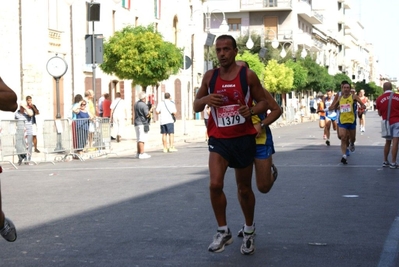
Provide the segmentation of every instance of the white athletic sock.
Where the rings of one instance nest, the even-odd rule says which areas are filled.
[[[253,233],[254,231],[254,226],[253,225],[249,226],[248,227],[245,223],[244,228],[244,232],[247,233]]]

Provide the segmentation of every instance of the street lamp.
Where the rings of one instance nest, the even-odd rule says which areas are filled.
[[[306,45],[303,45],[301,55],[302,58],[306,58],[307,54],[307,52],[305,46]]]
[[[277,33],[272,29],[269,28],[265,31],[267,31],[266,35],[268,40],[269,40],[269,31],[271,31],[272,32],[274,37],[273,38],[272,43],[271,41],[271,46],[275,49],[277,49],[279,45],[279,42],[277,38]]]
[[[69,27],[70,33],[70,52],[71,74],[71,78],[72,100],[74,97],[75,93],[74,68],[74,56],[73,58],[74,52],[74,46],[73,42],[74,38],[73,31],[73,13],[72,4],[73,4],[75,0],[64,0],[67,5],[69,6],[69,10],[70,14],[69,15],[70,23]]]
[[[46,68],[49,74],[55,79],[56,83],[56,102],[57,110],[55,124],[56,122],[57,134],[57,144],[55,150],[56,151],[61,151],[65,150],[62,147],[61,141],[61,137],[62,127],[60,121],[61,117],[60,110],[60,103],[59,82],[60,78],[65,74],[68,68],[68,66],[65,60],[56,54],[55,56],[50,58],[47,63]]]
[[[67,5],[71,6],[74,2],[76,0],[64,0]]]
[[[286,43],[290,44],[290,45],[289,49],[290,48],[292,44],[290,43],[292,42],[285,42],[284,44],[283,42],[281,53],[280,51],[280,56],[283,58],[285,58],[287,54],[286,50],[285,49],[285,44],[288,44]]]
[[[211,18],[212,12],[219,11],[223,14],[223,19],[220,26],[219,25],[219,30],[222,32],[227,32],[229,29],[225,16],[225,13],[222,11],[217,9],[210,11],[209,10],[209,6],[207,6],[207,11],[204,13],[205,17],[205,30],[207,33],[207,39],[205,44],[207,48],[207,58],[206,71],[210,70],[209,65],[209,52],[210,46],[212,46],[214,41],[215,35],[214,35],[210,33],[211,23]]]
[[[252,49],[254,45],[254,43],[251,37],[250,31],[248,29],[248,39],[246,43],[246,47],[249,49]]]

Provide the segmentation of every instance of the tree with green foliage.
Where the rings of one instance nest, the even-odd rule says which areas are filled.
[[[136,27],[128,26],[120,31],[116,31],[114,35],[104,42],[104,59],[100,67],[106,74],[114,74],[121,79],[126,79],[133,80],[134,84],[142,85],[143,90],[148,86],[152,85],[155,86],[161,81],[168,79],[171,75],[176,74],[183,65],[183,55],[182,50],[177,48],[174,44],[163,40],[161,34],[155,31],[153,26],[138,26]]]
[[[275,60],[270,60],[267,65],[265,69],[265,75],[263,81],[266,88],[269,92],[274,93],[286,93],[290,91],[293,87],[294,77],[294,71],[289,67],[285,66],[285,64],[280,64]]]
[[[249,64],[251,70],[252,70],[256,73],[260,80],[264,76],[265,66],[260,60],[257,54],[252,54],[248,51],[244,51],[244,53],[243,54],[239,54],[236,56],[236,60],[240,60],[245,61]]]
[[[330,89],[334,87],[334,81],[332,76],[328,74],[327,69],[319,65],[310,57],[306,57],[305,59],[298,61],[301,62],[302,66],[308,70],[308,76],[307,83],[303,89],[312,90],[316,92],[320,92],[325,93],[327,89]]]
[[[285,65],[293,70],[293,89],[297,91],[303,89],[307,83],[308,72],[301,64],[290,59],[285,64]]]

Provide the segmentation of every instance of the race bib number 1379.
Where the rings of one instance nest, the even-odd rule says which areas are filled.
[[[239,111],[239,106],[240,105],[236,104],[235,105],[231,105],[220,107],[216,109],[217,115],[217,121],[218,127],[228,127],[236,125],[242,124],[245,122],[245,118],[239,114],[238,109]]]

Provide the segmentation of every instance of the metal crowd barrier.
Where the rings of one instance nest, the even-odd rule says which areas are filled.
[[[93,120],[85,119],[67,120],[69,119],[45,120],[43,123],[43,134],[42,138],[44,147],[41,152],[45,154],[44,161],[53,163],[63,161],[71,156],[81,160],[109,154],[111,150],[111,127],[109,118],[97,118]],[[36,161],[32,161],[31,157],[32,153],[32,146],[27,145],[28,139],[31,144],[33,139],[27,138],[25,128],[25,121],[19,120],[2,120],[0,123],[0,158],[1,162],[9,162],[14,168],[18,169],[14,163],[15,159],[14,157],[18,156],[17,160],[23,157],[28,157],[22,162],[37,164]],[[54,159],[48,160],[50,154],[55,154]]]
[[[109,118],[102,118],[100,117],[93,120],[85,119],[76,119],[72,121],[72,154],[74,158],[82,160],[86,158],[90,158],[108,154],[111,149],[111,130]]]
[[[95,119],[95,140],[94,147],[96,148],[101,152],[108,153],[106,154],[110,153],[111,149],[111,126],[110,119],[108,118],[102,118],[100,117]]]
[[[45,120],[43,123],[43,136],[44,150],[42,151],[45,155],[45,161],[48,162],[47,157],[50,154],[56,154],[53,161],[49,161],[54,164],[54,162],[61,161],[65,160],[69,154],[71,150],[71,129],[69,121],[66,119],[58,119],[56,120]]]
[[[26,121],[20,120],[2,120],[0,123],[0,155],[1,162],[7,162],[11,164],[15,169],[18,169],[14,163],[14,156],[18,156],[19,165],[20,164],[24,163],[27,164],[31,163],[38,164],[32,160],[31,158],[32,154],[32,137],[29,138],[26,134],[26,127],[25,125]],[[28,142],[31,142],[30,146],[29,147]]]

